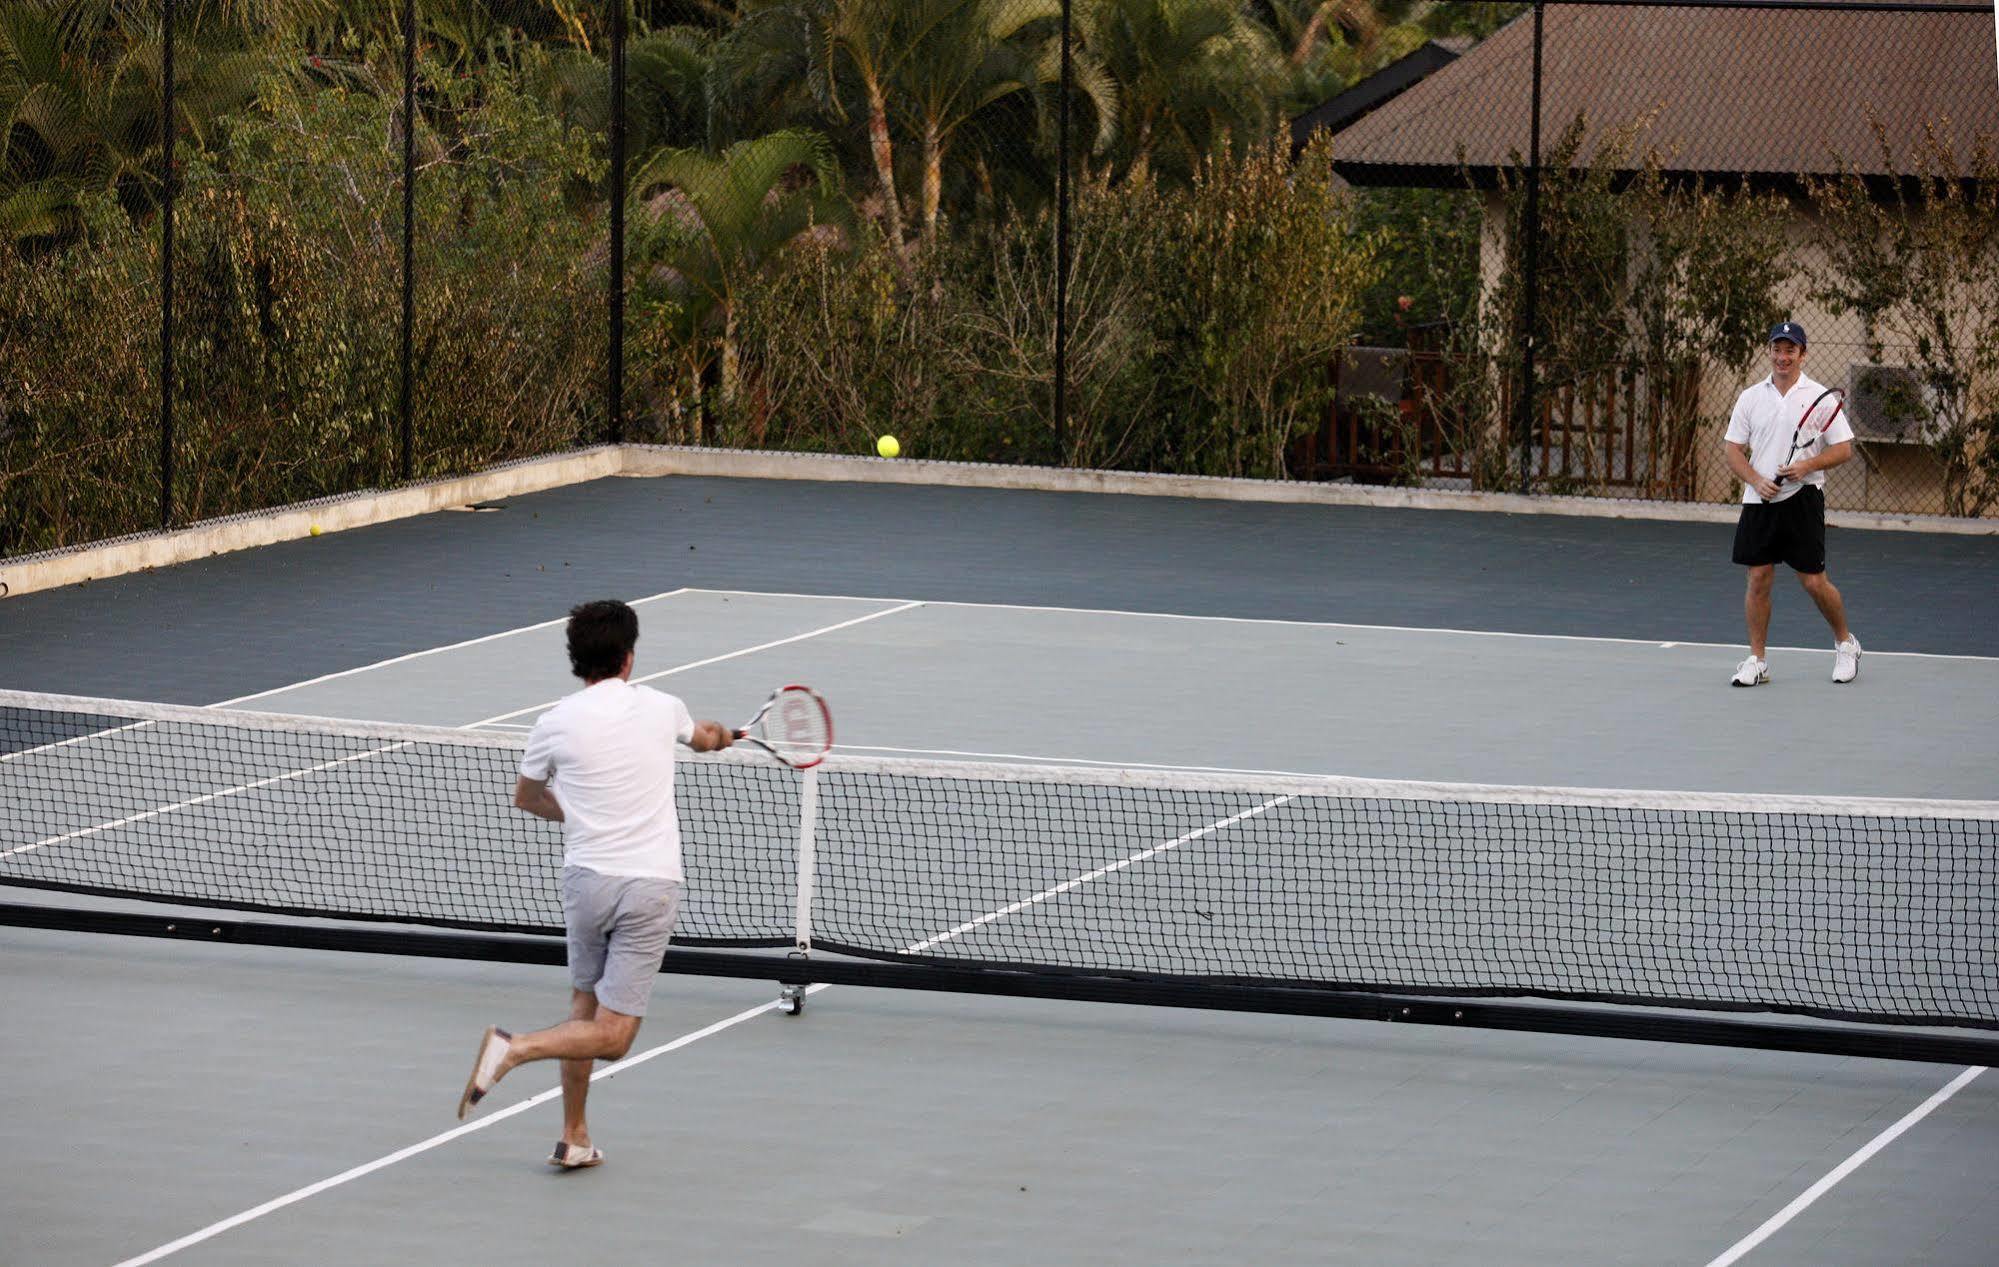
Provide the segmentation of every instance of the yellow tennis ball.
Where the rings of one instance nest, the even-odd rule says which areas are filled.
[[[885,458],[893,458],[898,456],[900,452],[900,444],[894,435],[883,435],[878,439],[876,447],[879,455]]]
[[[321,535],[322,530],[320,526],[316,524],[312,524],[309,530],[311,536],[316,536]]]

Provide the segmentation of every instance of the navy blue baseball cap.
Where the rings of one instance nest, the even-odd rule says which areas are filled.
[[[1768,341],[1772,343],[1781,340],[1793,341],[1800,349],[1807,347],[1807,337],[1804,328],[1796,322],[1786,321],[1777,324],[1771,329]]]

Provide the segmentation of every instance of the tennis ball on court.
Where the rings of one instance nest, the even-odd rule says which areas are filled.
[[[883,435],[878,439],[876,447],[879,455],[885,458],[893,458],[898,456],[900,452],[900,444],[894,435]]]
[[[316,524],[312,524],[309,530],[311,536],[316,536],[321,535],[322,531],[321,527]]]

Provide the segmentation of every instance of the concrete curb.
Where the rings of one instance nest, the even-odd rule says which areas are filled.
[[[411,517],[458,506],[584,482],[617,474],[622,466],[623,450],[613,446],[602,447],[505,464],[473,475],[436,480],[392,490],[364,490],[342,496],[206,521],[171,531],[137,535],[0,562],[0,598],[183,563],[219,554],[308,537],[315,527],[328,533]]]
[[[1344,484],[1297,482],[868,457],[864,456],[631,445],[621,475],[651,477],[679,475],[1141,495],[1285,504],[1352,506],[1735,524],[1739,505],[1541,496]],[[1999,519],[1969,519],[1832,510],[1827,523],[1843,528],[1999,536]]]

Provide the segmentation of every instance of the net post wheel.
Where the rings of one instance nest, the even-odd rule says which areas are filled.
[[[877,439],[876,446],[876,451],[882,458],[894,458],[900,455],[901,447],[898,440],[894,435],[884,434]]]

